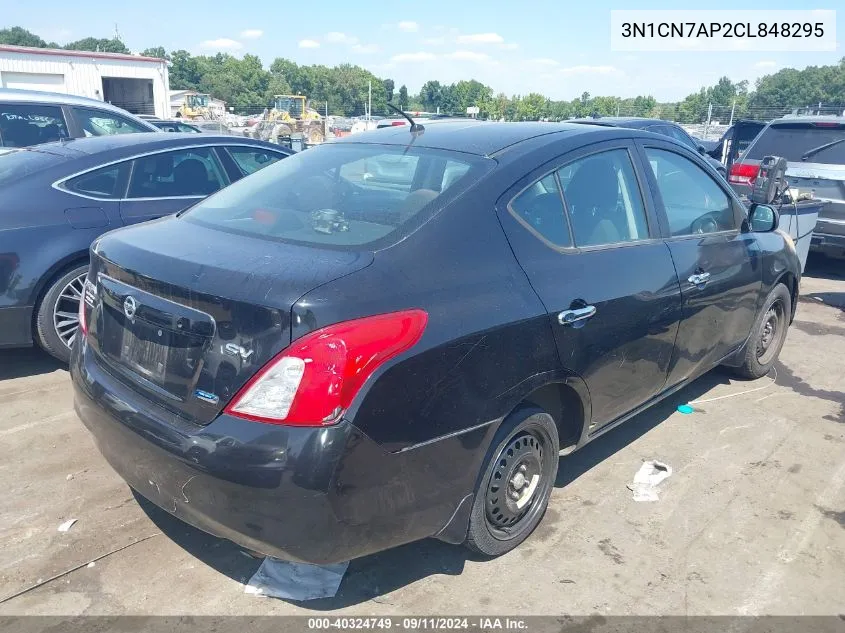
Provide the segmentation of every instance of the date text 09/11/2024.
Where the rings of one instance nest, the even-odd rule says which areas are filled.
[[[527,624],[524,619],[508,617],[478,617],[474,618],[462,617],[443,617],[428,616],[424,617],[404,617],[400,618],[380,617],[338,617],[308,618],[308,629],[315,630],[346,629],[350,630],[361,629],[390,630],[475,630],[482,631],[505,630],[527,630]]]

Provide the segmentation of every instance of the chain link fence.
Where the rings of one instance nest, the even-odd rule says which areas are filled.
[[[719,140],[735,120],[746,119],[768,121],[791,114],[845,114],[845,104],[824,104],[771,107],[708,104],[697,108],[692,112],[689,104],[678,103],[674,104],[660,104],[647,108],[619,106],[615,111],[606,114],[624,117],[640,117],[666,120],[678,123],[694,137],[709,141]],[[312,116],[318,115],[323,137],[339,137],[375,128],[378,121],[386,117],[398,117],[395,113],[387,111],[368,112],[367,105],[355,108],[350,112],[343,113],[333,112],[329,102],[309,100],[306,105]],[[277,114],[270,105],[257,104],[244,106],[228,106],[224,115],[216,118],[232,134],[249,136],[277,142],[289,142],[285,139],[279,139],[278,126],[273,125]],[[426,116],[422,113],[409,111],[412,116]],[[298,132],[292,131],[295,138]],[[484,118],[483,111],[479,118]]]

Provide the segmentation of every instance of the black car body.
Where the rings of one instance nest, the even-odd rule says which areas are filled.
[[[45,144],[33,148],[11,150],[0,157],[0,347],[28,346],[36,341],[60,359],[67,360],[77,325],[76,311],[87,264],[90,242],[106,231],[180,211],[220,188],[269,163],[288,154],[287,150],[258,141],[209,135],[145,133],[81,139]]]
[[[644,130],[672,138],[688,148],[704,156],[710,165],[722,176],[726,176],[726,168],[720,161],[710,156],[707,147],[700,141],[692,137],[678,124],[670,121],[638,117],[598,117],[587,119],[579,119],[572,121],[573,123],[613,126]]]
[[[810,250],[845,258],[845,116],[796,116],[792,115],[771,121],[753,140],[742,155],[731,167],[728,180],[738,195],[750,198],[762,158],[773,155],[787,159],[786,179],[791,190],[811,193],[813,198],[825,203],[818,215],[811,240]]]
[[[107,234],[93,245],[82,313],[87,333],[74,348],[71,366],[77,412],[111,465],[141,495],[203,530],[275,557],[312,563],[340,562],[428,536],[468,545],[487,554],[503,553],[525,538],[541,518],[557,470],[558,452],[581,446],[721,363],[740,367],[749,375],[763,375],[777,356],[795,305],[801,269],[789,241],[768,222],[750,221],[742,204],[698,154],[658,135],[602,125],[463,123],[436,124],[417,134],[398,127],[365,133],[302,152],[228,188],[182,214]]]

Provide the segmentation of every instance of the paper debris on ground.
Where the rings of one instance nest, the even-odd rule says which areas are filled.
[[[666,464],[655,460],[651,460],[643,463],[635,475],[632,483],[627,486],[633,493],[633,499],[636,501],[659,501],[657,486],[672,474],[672,468]]]
[[[94,568],[96,563],[93,561],[88,563],[87,568]]]
[[[324,566],[297,563],[278,560],[267,557],[243,589],[248,594],[294,600],[309,600],[335,596],[348,566],[348,562]]]
[[[71,519],[66,521],[59,526],[58,529],[59,532],[65,532],[69,531],[72,526],[77,522],[77,519]]]

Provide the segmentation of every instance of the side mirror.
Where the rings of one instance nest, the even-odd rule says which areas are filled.
[[[779,212],[771,206],[758,204],[752,207],[749,214],[749,221],[752,232],[771,232],[777,229],[779,225]]]

